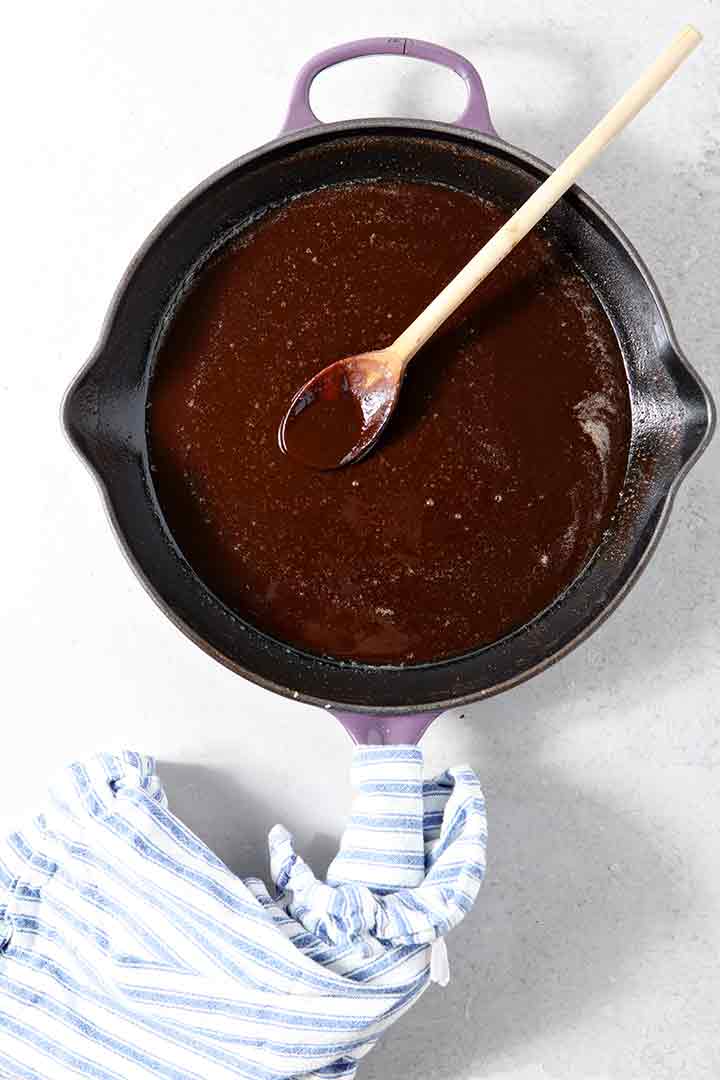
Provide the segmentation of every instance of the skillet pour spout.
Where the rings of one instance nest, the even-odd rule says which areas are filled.
[[[632,418],[630,449],[623,488],[609,528],[578,577],[547,609],[500,641],[441,662],[402,666],[355,664],[304,652],[266,635],[221,602],[183,556],[164,517],[156,494],[148,446],[147,419],[158,342],[195,275],[215,250],[266,209],[325,185],[372,179],[430,181],[490,198],[509,208],[519,205],[550,172],[548,165],[498,139],[490,122],[481,82],[476,75],[472,93],[484,96],[473,114],[483,130],[407,120],[350,121],[291,132],[229,165],[196,188],[161,222],[131,264],[118,289],[96,351],[68,391],[62,410],[66,433],[99,482],[115,530],[133,568],[170,619],[208,653],[238,673],[275,692],[340,713],[384,715],[434,713],[497,693],[538,673],[585,639],[615,608],[641,572],[661,534],[679,484],[711,438],[715,413],[709,394],[676,343],[663,302],[645,265],[615,223],[582,191],[574,187],[547,217],[546,227],[582,271],[610,319],[624,358]],[[409,39],[386,39],[397,44],[407,51]],[[303,122],[313,122],[303,103]]]
[[[681,427],[683,434],[683,454],[685,465],[676,478],[677,483],[687,470],[707,446],[713,436],[716,424],[716,410],[715,405],[707,387],[674,341],[669,347],[668,366],[673,375],[678,401],[682,403],[684,411],[684,418]],[[674,419],[669,408],[666,419],[671,430]]]

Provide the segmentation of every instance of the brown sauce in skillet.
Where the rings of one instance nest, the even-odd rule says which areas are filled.
[[[440,186],[413,182],[372,182],[331,187],[301,197],[267,214],[229,242],[198,275],[161,340],[151,392],[149,423],[153,476],[167,522],[187,560],[219,598],[262,631],[311,652],[373,663],[413,663],[436,660],[495,641],[539,613],[575,578],[596,547],[617,503],[626,465],[630,430],[629,400],[623,362],[612,327],[586,281],[556,243],[537,230],[501,265],[412,363],[388,435],[366,460],[335,472],[321,473],[298,464],[278,447],[278,425],[300,385],[333,359],[388,345],[509,215],[487,201]]]

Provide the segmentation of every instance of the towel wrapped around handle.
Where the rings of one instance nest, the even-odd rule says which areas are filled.
[[[484,873],[486,833],[484,800],[476,777],[468,767],[453,768],[433,782],[422,780],[422,754],[416,747],[365,747],[356,749],[351,772],[356,793],[351,817],[326,882],[319,881],[294,849],[289,831],[278,825],[270,833],[272,892],[258,879],[241,880],[171,813],[152,758],[131,751],[100,755],[63,771],[44,810],[0,845],[0,1075],[57,1080],[85,1075],[104,1080],[133,1080],[150,1076],[176,1080],[289,1080],[301,1077],[354,1077],[359,1060],[427,988],[432,966],[439,982],[445,977],[440,940],[470,910]]]

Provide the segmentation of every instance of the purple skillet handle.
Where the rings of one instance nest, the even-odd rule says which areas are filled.
[[[394,716],[337,712],[333,713],[357,745],[415,745],[420,739],[432,722],[440,714],[440,710],[417,714],[402,714]]]
[[[472,64],[461,55],[447,48],[415,39],[400,37],[364,39],[336,46],[314,56],[301,69],[296,79],[282,132],[286,133],[322,124],[310,107],[309,94],[313,80],[321,71],[338,63],[364,56],[384,54],[404,55],[433,62],[449,68],[461,77],[465,83],[468,95],[465,109],[455,122],[457,126],[471,128],[485,134],[495,135],[496,131],[491,120],[486,95],[480,75]]]

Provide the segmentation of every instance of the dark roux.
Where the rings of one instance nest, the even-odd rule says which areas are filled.
[[[331,187],[294,200],[236,235],[198,276],[161,341],[151,393],[149,425],[155,483],[168,524],[190,564],[224,602],[257,627],[304,650],[360,661],[402,663],[437,660],[496,640],[540,613],[575,578],[597,545],[617,503],[626,465],[630,426],[628,393],[622,358],[609,320],[570,258],[538,229],[499,267],[412,363],[386,437],[364,461],[335,472],[320,473],[295,462],[278,448],[278,426],[297,389],[330,361],[389,344],[509,215],[488,201],[433,184],[372,182]]]

